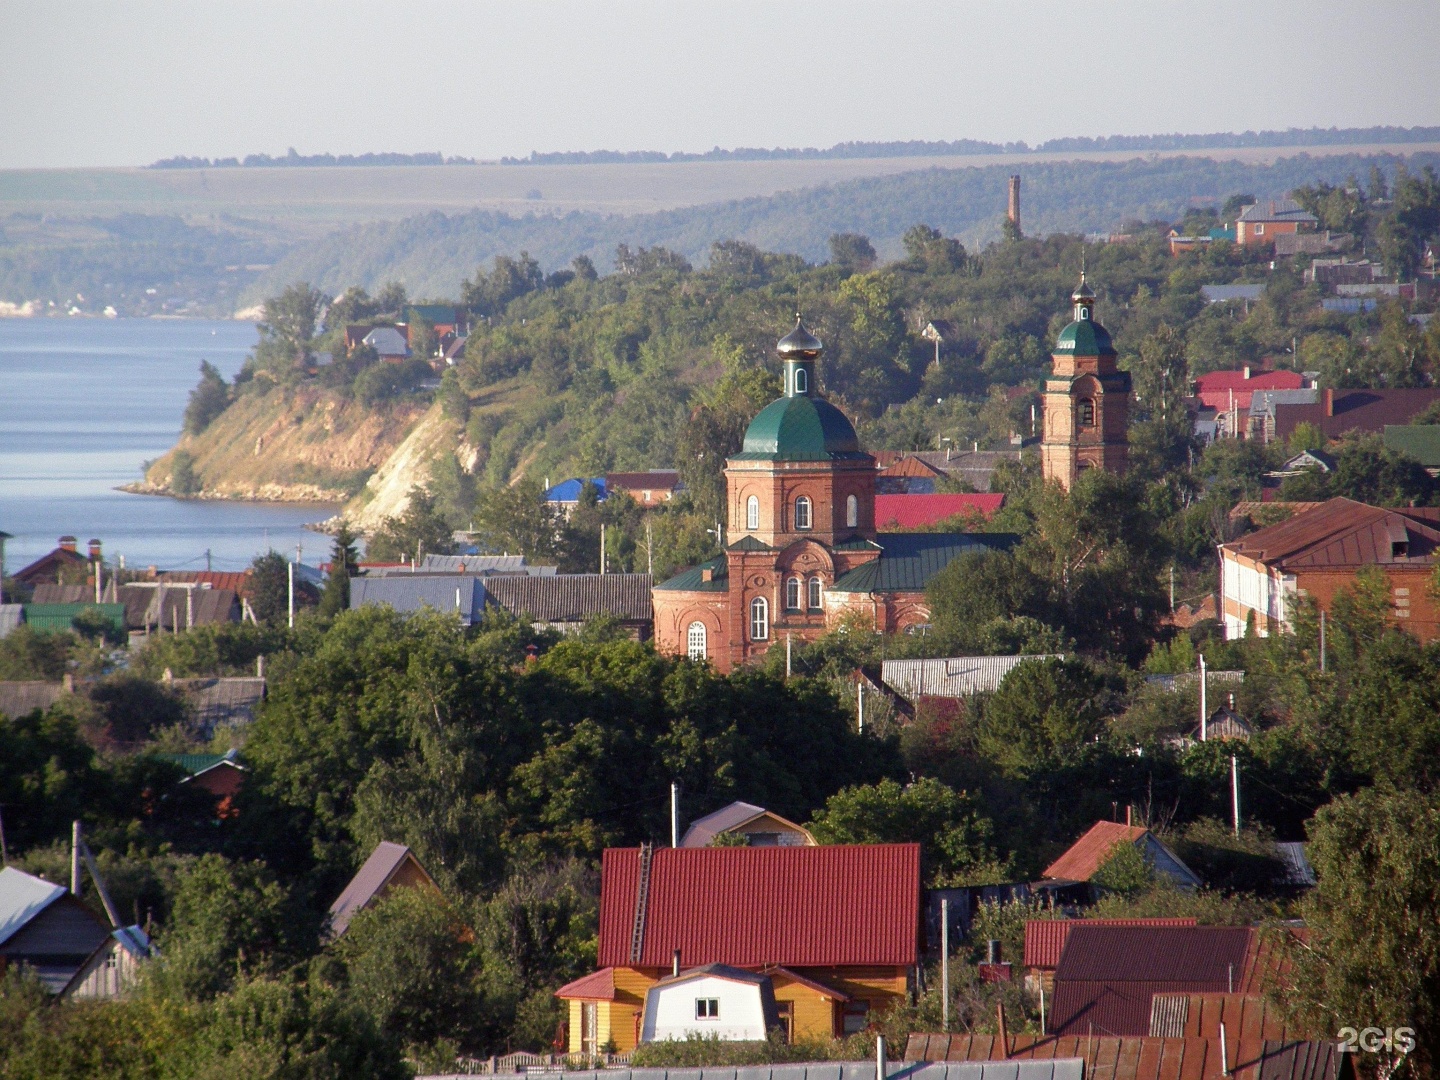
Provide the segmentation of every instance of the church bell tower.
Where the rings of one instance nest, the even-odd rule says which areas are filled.
[[[1094,318],[1095,296],[1082,273],[1080,282],[1072,295],[1073,319],[1059,334],[1052,356],[1053,370],[1045,385],[1043,431],[1041,449],[1043,476],[1069,490],[1082,470],[1096,467],[1123,475],[1128,465],[1128,407],[1132,381],[1129,373],[1117,369],[1117,355],[1108,332]]]

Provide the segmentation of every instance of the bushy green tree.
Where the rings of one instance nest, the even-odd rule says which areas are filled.
[[[985,702],[979,732],[979,748],[983,754],[1008,774],[1020,777],[1074,765],[1103,731],[1106,691],[1098,678],[1083,661],[1047,659],[1022,661],[1006,677],[997,691]]]
[[[333,538],[330,573],[320,599],[318,611],[321,616],[332,617],[349,608],[350,594],[350,578],[358,572],[359,554],[357,546],[357,538],[346,521],[342,518]]]
[[[230,404],[230,388],[217,368],[207,361],[202,361],[200,368],[201,378],[195,389],[191,392],[184,416],[184,429],[187,434],[200,435]]]
[[[367,558],[373,561],[390,562],[423,560],[425,554],[449,554],[454,552],[453,530],[438,509],[435,498],[424,488],[417,486],[411,490],[406,509],[399,515],[386,519],[367,542]]]

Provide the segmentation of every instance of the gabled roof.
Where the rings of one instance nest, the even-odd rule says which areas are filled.
[[[1265,284],[1234,284],[1232,285],[1205,285],[1201,287],[1201,294],[1208,303],[1217,303],[1235,300],[1258,300],[1265,290]],[[1234,240],[1233,231],[1228,239]]]
[[[632,942],[637,924],[637,888],[641,865],[641,849],[608,849],[603,853],[598,963],[602,966],[668,967],[677,947],[685,964],[725,963],[740,966],[825,967],[859,965],[912,965],[917,955],[919,900],[919,844],[883,844],[804,847],[668,848],[653,850],[638,954],[632,957]]]
[[[884,528],[913,529],[935,524],[958,515],[975,515],[988,520],[1004,505],[1005,495],[1000,493],[935,493],[931,494],[876,494],[875,499],[875,519],[877,526]]]
[[[1236,220],[1248,223],[1261,222],[1284,222],[1317,223],[1318,219],[1289,197],[1256,202],[1244,208]]]
[[[1135,844],[1142,841],[1156,846],[1198,885],[1200,881],[1175,854],[1146,828],[1138,826],[1129,826],[1113,822],[1100,821],[1095,824],[1060,857],[1045,870],[1042,876],[1048,879],[1070,881],[1090,881],[1117,845],[1124,843]]]
[[[1298,424],[1304,422],[1316,425],[1327,438],[1337,438],[1351,430],[1381,433],[1387,425],[1408,425],[1415,417],[1440,398],[1440,387],[1339,390],[1322,392],[1320,400],[1312,404],[1276,404],[1275,409],[1275,435],[1281,439],[1288,439]],[[1325,301],[1325,305],[1339,303],[1375,306],[1372,300]],[[1327,394],[1331,402],[1327,410]]]
[[[712,977],[755,985],[764,985],[770,981],[768,974],[751,971],[720,963],[712,963],[682,971],[677,975],[668,976],[659,980],[651,989],[682,984],[698,978]]]
[[[706,847],[719,835],[736,829],[762,818],[769,818],[808,837],[810,833],[802,827],[761,807],[741,801],[735,801],[720,809],[693,821],[683,836],[680,846],[684,848]]]
[[[898,460],[879,468],[879,476],[887,478],[938,478],[946,475],[943,471],[913,454],[907,454]]]
[[[0,681],[0,714],[13,719],[19,719],[37,710],[44,711],[49,709],[61,695],[67,692],[64,682],[28,681]]]
[[[580,622],[593,615],[609,615],[625,621],[647,621],[653,618],[651,575],[644,574],[558,574],[549,576],[499,576],[485,578],[485,588],[496,604],[513,614],[527,616],[538,622],[559,623]]]
[[[156,754],[157,758],[174,763],[186,771],[189,779],[196,777],[222,766],[247,772],[246,767],[239,760],[239,751],[232,749],[223,754]]]
[[[0,870],[0,946],[5,943],[48,907],[68,892],[64,887],[10,867]]]
[[[161,571],[158,576],[160,581],[178,583],[206,583],[215,589],[227,589],[243,597],[250,597],[253,579],[253,572],[249,569],[242,571]]]
[[[1314,508],[1220,546],[1222,551],[1245,557],[1275,569],[1409,565],[1427,565],[1440,541],[1440,526],[1434,511],[1412,508],[1389,510],[1337,496]]]
[[[356,914],[376,899],[407,862],[427,880],[432,887],[439,889],[407,846],[386,841],[381,841],[329,909],[329,931],[332,938],[343,935]]]
[[[1007,550],[1018,539],[1010,534],[988,533],[941,534],[937,533],[881,533],[876,538],[882,550],[880,557],[842,575],[829,587],[829,591],[848,592],[924,591],[930,580],[954,559],[969,552],[987,550]]]
[[[1040,919],[1026,921],[1023,960],[1023,966],[1044,969],[1053,969],[1057,967],[1070,932],[1074,927],[1083,925],[1126,926],[1195,926],[1198,920],[1191,918],[1117,919]]]
[[[605,479],[607,487],[625,490],[672,490],[682,485],[677,470],[652,470],[639,472],[623,472],[607,473]]]
[[[885,684],[910,701],[922,697],[965,697],[973,694],[994,692],[1014,668],[1026,660],[1065,659],[1061,654],[990,656],[973,656],[918,660],[882,660],[881,679]]]
[[[573,478],[562,481],[548,488],[544,493],[547,502],[574,503],[578,501],[585,485],[590,484],[597,490],[597,501],[604,501],[607,493],[606,477]]]
[[[427,608],[439,613],[458,613],[463,623],[470,626],[480,617],[486,602],[487,588],[477,576],[438,574],[401,574],[392,576],[365,576],[351,579],[350,609],[357,609],[367,603],[387,605],[399,613],[415,613]]]
[[[410,352],[406,338],[400,331],[393,327],[376,327],[364,336],[363,343],[372,347],[380,357],[398,356],[403,357],[409,356]]]

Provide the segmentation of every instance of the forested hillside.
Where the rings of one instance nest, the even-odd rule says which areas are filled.
[[[828,236],[838,232],[863,232],[886,259],[901,256],[903,231],[921,220],[973,247],[999,238],[1008,178],[1016,166],[1002,163],[983,168],[935,169],[633,217],[573,213],[560,217],[510,215],[485,212],[451,215],[432,213],[400,221],[354,226],[291,253],[244,293],[251,304],[296,280],[306,280],[334,294],[355,283],[373,290],[387,281],[401,281],[416,296],[451,296],[474,266],[500,254],[528,251],[546,271],[562,268],[582,253],[603,270],[612,265],[616,245],[664,246],[701,265],[714,242],[739,238],[768,251],[796,254],[814,262],[826,257]],[[1137,159],[1123,163],[1071,162],[1023,166],[1023,218],[1027,232],[1113,232],[1130,220],[1176,219],[1194,204],[1207,202],[1218,207],[1231,192],[1275,198],[1298,186],[1318,181],[1341,183],[1351,176],[1366,177],[1377,163],[1390,173],[1401,159],[1352,155],[1312,158],[1301,155],[1264,166],[1199,158]],[[1440,155],[1421,153],[1404,158],[1413,171],[1440,161]]]

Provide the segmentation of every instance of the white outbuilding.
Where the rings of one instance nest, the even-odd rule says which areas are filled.
[[[683,1040],[692,1035],[710,1036],[727,1041],[760,1041],[765,1039],[768,1031],[781,1025],[770,977],[719,963],[696,968],[662,980],[647,991],[640,1041],[647,1042],[671,1039]]]

